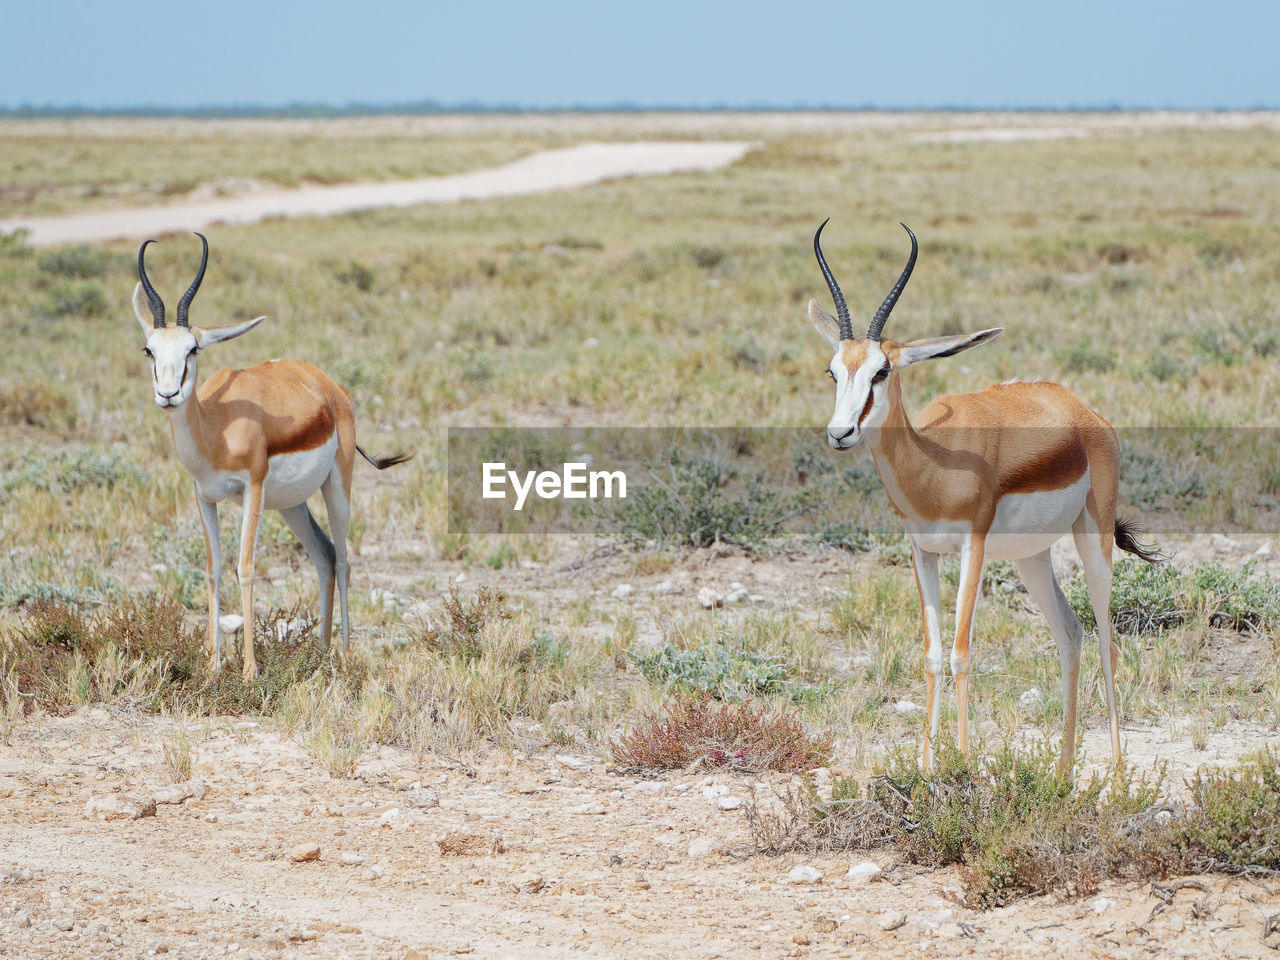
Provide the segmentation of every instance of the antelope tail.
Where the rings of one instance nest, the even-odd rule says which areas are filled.
[[[372,456],[357,444],[356,448],[362,457],[378,470],[383,470],[405,462],[414,456],[414,452],[398,451],[387,457],[376,457]]]
[[[1136,523],[1130,520],[1117,517],[1115,524],[1114,538],[1116,546],[1125,551],[1133,554],[1145,561],[1153,564],[1162,563],[1168,559],[1167,555],[1160,552],[1155,546],[1144,543],[1137,538],[1139,531]]]

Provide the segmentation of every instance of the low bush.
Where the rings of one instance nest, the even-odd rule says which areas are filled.
[[[718,703],[707,693],[677,695],[660,714],[650,714],[613,744],[614,756],[622,763],[640,767],[665,769],[684,768],[699,760],[711,767],[726,766],[739,771],[804,771],[829,763],[832,746],[831,737],[811,735],[794,712],[773,710],[753,701]]]

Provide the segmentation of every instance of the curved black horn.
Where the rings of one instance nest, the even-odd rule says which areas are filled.
[[[883,302],[872,321],[868,329],[867,338],[876,341],[881,340],[881,332],[889,315],[897,301],[910,277],[917,259],[918,245],[915,235],[904,223],[899,223],[911,238],[912,247],[910,256],[906,265],[897,281]]]
[[[189,307],[201,284],[205,273],[208,257],[208,243],[204,235],[197,232],[196,235],[201,239],[203,247],[202,260],[198,271],[193,281],[178,303],[176,320],[177,326],[189,327],[188,315]]]
[[[140,247],[138,257],[138,268],[139,278],[148,299],[153,319],[153,325],[156,329],[165,327],[165,307],[162,299],[149,280],[145,270],[144,261],[145,250],[149,244],[156,241],[147,239]]]
[[[840,336],[842,340],[854,338],[849,310],[845,299],[839,286],[826,262],[820,246],[820,236],[830,217],[820,225],[814,236],[814,250],[822,272],[831,293],[836,309]]]

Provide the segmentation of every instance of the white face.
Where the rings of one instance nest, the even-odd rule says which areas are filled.
[[[839,342],[828,370],[836,385],[835,408],[827,427],[827,441],[835,449],[843,450],[857,446],[869,430],[879,427],[887,416],[889,405],[886,398],[888,378],[892,368],[878,341],[860,340]]]
[[[144,350],[151,364],[155,404],[163,409],[175,408],[189,398],[195,385],[197,377],[196,355],[200,347],[193,332],[187,328],[170,325],[163,328],[153,328],[149,334]]]

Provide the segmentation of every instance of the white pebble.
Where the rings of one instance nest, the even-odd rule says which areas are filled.
[[[894,708],[895,712],[906,717],[914,716],[923,712],[923,707],[915,703],[908,700],[900,700],[895,703]]]
[[[786,878],[787,882],[794,884],[813,884],[820,883],[823,878],[823,874],[815,867],[808,865],[797,865],[791,869]]]
[[[234,634],[240,631],[244,624],[244,620],[243,616],[236,614],[226,614],[219,617],[218,623],[223,632],[227,634]]]
[[[877,878],[882,875],[882,870],[877,864],[868,861],[851,866],[847,874],[848,878],[862,882],[866,882]]]
[[[733,810],[742,807],[743,803],[742,799],[732,796],[726,796],[718,799],[715,804],[717,808],[723,811]]]
[[[1037,710],[1043,707],[1045,702],[1045,695],[1037,688],[1030,688],[1022,693],[1019,698],[1019,704],[1022,709],[1029,711]]]
[[[688,849],[688,856],[693,859],[701,859],[710,856],[716,852],[716,847],[712,840],[705,838],[701,838],[696,840],[692,841]]]

